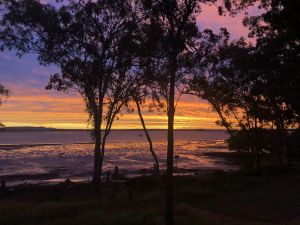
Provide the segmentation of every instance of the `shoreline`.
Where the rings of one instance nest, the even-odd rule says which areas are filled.
[[[66,177],[61,173],[61,170],[54,170],[48,173],[32,174],[18,174],[4,175],[0,175],[0,180],[6,180],[7,186],[12,187],[18,185],[27,184],[25,185],[34,184],[32,185],[38,184],[49,185],[61,183],[65,182],[68,179],[77,183],[85,183],[90,181],[92,177],[92,171],[88,173],[82,173],[74,174],[70,176]],[[208,156],[225,161],[227,165],[232,165],[232,169],[221,169],[200,167],[191,169],[174,167],[174,176],[192,176],[205,175],[212,174],[218,172],[232,172],[236,171],[240,169],[235,158],[236,158],[236,154],[233,152],[213,152],[209,153],[204,153],[203,156]],[[153,168],[142,168],[144,169],[134,170],[119,169],[120,174],[123,178],[128,179],[137,178],[135,177],[152,176],[153,174]],[[105,180],[105,178],[107,171],[104,171],[102,175],[102,179]],[[165,174],[167,170],[162,169],[160,174]]]

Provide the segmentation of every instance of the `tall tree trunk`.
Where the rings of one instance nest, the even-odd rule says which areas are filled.
[[[101,131],[102,119],[103,105],[104,93],[102,90],[102,80],[98,88],[99,93],[98,104],[98,108],[96,103],[92,101],[94,100],[94,98],[89,101],[94,104],[92,104],[94,117],[94,132],[95,138],[94,159],[94,169],[93,180],[92,178],[93,183],[100,183],[101,181],[101,177],[102,173],[101,168],[101,160],[102,156],[101,141],[102,143]]]
[[[99,168],[100,166],[100,173],[102,173],[103,163],[104,159],[105,147],[106,143],[106,139],[108,135],[108,134],[105,130],[104,136],[102,142],[101,153],[100,164]]]
[[[124,101],[121,105],[119,105],[115,112],[111,111],[110,112],[108,116],[108,119],[104,133],[103,139],[102,142],[101,154],[100,165],[100,173],[102,173],[103,161],[104,161],[105,149],[106,141],[109,134],[110,133],[113,122],[116,116],[120,111],[122,107],[125,103]]]
[[[168,141],[167,150],[167,166],[166,189],[166,225],[173,225],[174,223],[174,216],[173,193],[173,167],[174,145],[174,121],[175,109],[174,105],[175,91],[175,84],[177,65],[177,57],[175,53],[173,52],[170,56],[170,80],[168,104],[168,132],[167,143]]]
[[[138,101],[139,100],[135,100],[138,112],[139,117],[145,133],[147,139],[149,144],[149,149],[153,157],[155,163],[155,167],[156,167],[154,172],[156,173],[154,174],[159,174],[160,172],[159,164],[158,159],[153,149],[153,146],[152,141],[145,124],[141,111],[140,105]]]
[[[94,168],[93,179],[93,183],[99,183],[101,180],[101,172],[100,168],[101,158],[101,119],[100,115],[96,114],[95,116],[94,114],[94,135],[95,139],[94,158]]]

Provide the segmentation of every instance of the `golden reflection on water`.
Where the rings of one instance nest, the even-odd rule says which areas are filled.
[[[8,148],[4,146],[0,147],[0,175],[25,174],[52,173],[56,172],[66,177],[74,175],[86,174],[91,173],[92,169],[93,155],[93,144],[61,144],[59,145],[44,145],[20,146],[15,149],[12,147]],[[227,147],[223,140],[203,140],[201,141],[177,141],[174,147],[176,156],[174,160],[175,166],[179,168],[192,169],[229,169],[230,167],[226,162],[203,154],[209,152],[224,152],[228,151]],[[104,170],[112,170],[116,164],[121,170],[132,171],[151,168],[153,165],[153,159],[148,149],[148,142],[140,142],[117,143],[107,143],[104,164]],[[162,168],[165,168],[166,156],[166,142],[159,141],[154,143],[154,149],[159,159]]]

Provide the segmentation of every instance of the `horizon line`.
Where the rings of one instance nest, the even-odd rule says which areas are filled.
[[[93,129],[91,128],[92,129],[85,128],[87,129],[79,128],[55,128],[51,127],[35,126],[11,126],[9,127],[5,127],[1,128],[2,130],[9,129],[29,129],[38,130],[38,129],[62,131],[89,131]],[[218,129],[212,128],[174,128],[174,130],[191,131],[202,131],[206,130],[215,131],[226,131],[226,129],[221,129],[223,128]],[[110,130],[115,131],[142,131],[145,129],[139,128],[117,128],[115,129],[113,128]],[[166,131],[169,129],[165,128],[150,128],[146,130],[153,131]],[[104,130],[103,128],[102,131]]]

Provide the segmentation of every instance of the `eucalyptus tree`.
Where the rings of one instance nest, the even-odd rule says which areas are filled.
[[[127,50],[135,48],[135,41],[133,37],[135,28],[135,17],[132,10],[133,5],[131,1],[119,0],[115,1],[103,0],[92,1],[88,0],[72,1],[62,6],[55,6],[48,4],[43,4],[37,0],[10,1],[4,0],[2,4],[3,14],[1,19],[0,38],[2,48],[15,49],[20,56],[26,53],[34,53],[38,55],[39,62],[44,65],[55,64],[60,68],[60,73],[52,75],[47,88],[65,91],[74,88],[81,94],[86,104],[86,109],[92,119],[93,129],[93,135],[95,139],[93,181],[98,183],[101,179],[102,165],[106,140],[114,120],[126,101],[124,97],[128,93],[122,85],[126,82],[126,73],[130,70],[132,58],[132,52]],[[103,138],[101,132],[102,122],[106,120]]]
[[[257,38],[256,52],[257,50],[257,57],[260,57],[262,63],[255,67],[260,69],[268,83],[268,88],[266,92],[266,97],[269,103],[271,115],[266,118],[273,122],[281,137],[282,141],[281,145],[289,161],[291,161],[291,154],[287,145],[287,141],[290,128],[299,128],[300,122],[300,103],[299,105],[300,71],[299,63],[300,57],[300,36],[299,32],[300,20],[299,16],[300,2],[296,0],[289,0],[285,1],[279,0],[267,0],[261,2],[261,7],[265,10],[258,15],[246,17],[244,23],[250,30],[250,36]]]
[[[166,224],[170,225],[174,223],[173,196],[173,166],[174,144],[174,127],[175,105],[175,88],[179,70],[178,65],[178,57],[185,49],[188,40],[197,34],[196,21],[193,15],[197,7],[197,1],[166,1],[163,0],[159,1],[145,1],[144,8],[151,11],[149,18],[151,23],[149,29],[150,32],[156,36],[147,36],[152,41],[157,41],[156,45],[159,47],[158,55],[155,55],[158,59],[159,64],[155,62],[153,68],[157,76],[163,95],[167,102],[168,129],[167,138],[168,145],[167,148],[167,160],[166,195]]]
[[[154,150],[152,139],[150,134],[147,128],[145,120],[143,114],[143,106],[150,112],[155,112],[153,111],[159,112],[164,109],[164,105],[160,98],[160,97],[157,93],[157,88],[156,84],[143,73],[143,69],[139,69],[139,72],[137,72],[136,76],[139,77],[133,88],[132,88],[130,101],[136,106],[131,107],[129,111],[133,112],[135,108],[137,112],[142,126],[147,140],[149,145],[149,150],[153,158],[154,162],[154,173],[158,175],[160,174],[160,170],[159,161],[157,156]]]
[[[238,128],[244,133],[249,134],[249,138],[246,141],[248,145],[244,142],[245,148],[249,147],[256,159],[256,167],[259,172],[260,170],[260,157],[262,150],[259,145],[258,137],[259,127],[263,127],[264,123],[262,119],[262,115],[267,112],[267,106],[264,95],[266,88],[266,82],[261,73],[253,67],[260,61],[255,57],[253,45],[247,46],[245,42],[241,40],[242,41],[234,42],[220,50],[219,59],[216,70],[213,71],[214,75],[213,79],[212,86],[216,86],[218,95],[221,101],[222,110],[227,118],[234,121],[235,126],[231,126],[231,133],[235,134],[230,138],[233,138],[238,134],[232,130]]]
[[[256,38],[256,46],[249,46],[243,41],[234,43],[230,46],[225,46],[219,54],[223,54],[223,61],[226,60],[226,64],[223,64],[222,78],[227,80],[223,85],[220,79],[215,81],[220,83],[219,85],[213,84],[217,87],[215,97],[219,91],[222,97],[220,102],[224,104],[222,111],[227,114],[226,117],[231,117],[237,119],[237,124],[244,130],[249,130],[249,135],[255,138],[249,142],[259,144],[258,125],[262,128],[275,129],[272,133],[273,139],[282,140],[273,145],[272,150],[276,152],[279,158],[280,165],[284,164],[282,158],[287,158],[290,162],[291,159],[287,141],[290,128],[299,128],[299,75],[299,38],[299,33],[297,28],[300,24],[299,18],[297,14],[300,6],[298,1],[290,0],[292,1],[269,0],[265,1],[244,1],[240,1],[242,4],[234,9],[229,4],[228,8],[234,13],[238,11],[242,8],[246,8],[253,3],[257,3],[262,9],[258,15],[245,17],[244,23],[250,30],[249,36]],[[231,93],[232,98],[225,100],[225,93],[221,94],[224,86],[227,94]],[[259,147],[251,144],[257,153],[257,160],[259,157]],[[259,159],[255,165],[259,168]],[[230,67],[230,74],[226,75]],[[269,145],[271,146],[271,137]]]
[[[222,28],[220,34],[214,34],[211,30],[207,30],[202,33],[200,42],[200,46],[194,55],[194,67],[192,68],[193,78],[190,80],[188,93],[199,97],[208,101],[212,108],[219,116],[219,120],[216,121],[218,125],[225,127],[230,136],[229,140],[233,140],[240,129],[244,134],[252,128],[252,124],[257,125],[257,107],[261,104],[258,104],[258,86],[259,80],[256,72],[249,72],[252,68],[254,63],[251,51],[253,47],[246,44],[243,39],[229,43],[229,34],[226,29]],[[241,148],[249,150],[248,138]],[[253,123],[252,118],[256,117],[255,123]],[[254,110],[256,112],[254,117],[253,114]],[[234,148],[232,142],[230,146]],[[250,143],[256,143],[254,140]]]
[[[262,152],[262,148],[277,152],[280,164],[284,164],[282,158],[288,157],[290,160],[287,144],[288,128],[299,127],[299,121],[298,100],[296,101],[298,94],[297,88],[299,83],[299,66],[296,62],[299,57],[299,35],[296,31],[299,24],[299,20],[295,16],[299,2],[293,1],[262,1],[261,6],[264,10],[261,15],[248,17],[244,18],[244,24],[250,28],[250,37],[254,37],[258,40],[255,46],[248,45],[243,39],[220,47],[218,52],[211,54],[206,54],[209,58],[208,63],[209,76],[199,79],[192,84],[200,95],[210,101],[220,116],[223,125],[235,135],[231,140],[230,144],[235,146],[234,142],[239,140],[239,136],[246,141],[243,144],[242,148],[253,150],[256,154],[256,166],[259,170],[260,164],[259,156]],[[263,147],[261,138],[265,133],[267,137],[271,133],[277,141],[273,145],[270,137],[268,143]],[[234,128],[228,120],[230,119],[235,120],[235,124],[242,130],[240,133],[232,132]],[[269,131],[275,127],[275,131]],[[217,108],[215,102],[219,103]],[[245,139],[246,136],[250,137]]]
[[[144,131],[148,142],[149,144],[149,150],[152,155],[152,156],[154,160],[154,173],[156,174],[160,174],[160,168],[158,159],[156,154],[153,148],[153,143],[150,134],[147,129],[145,121],[142,113],[141,106],[142,105],[141,101],[144,101],[140,98],[134,98],[134,100],[136,104],[137,111],[142,125]]]
[[[300,37],[299,30],[300,20],[298,14],[300,7],[300,2],[296,0],[289,0],[285,1],[281,0],[266,0],[261,2],[261,6],[264,10],[259,15],[253,16],[249,16],[244,19],[244,23],[250,30],[250,36],[257,38],[257,50],[264,61],[264,65],[258,65],[265,69],[266,75],[274,84],[278,84],[276,92],[284,97],[287,103],[292,105],[299,115],[300,114],[298,97],[299,93],[297,90],[299,89],[299,67]]]
[[[167,105],[168,128],[167,141],[167,166],[166,189],[166,224],[174,224],[173,195],[173,167],[174,145],[174,122],[176,103],[181,94],[184,90],[189,79],[187,72],[187,68],[194,66],[189,63],[191,53],[195,51],[195,47],[200,36],[197,24],[197,22],[196,15],[201,12],[201,8],[202,4],[211,4],[217,2],[214,0],[165,0],[147,1],[143,1],[143,9],[148,17],[144,20],[144,29],[146,41],[148,40],[148,49],[145,68],[146,72],[156,80],[159,90],[160,95],[165,98]]]

